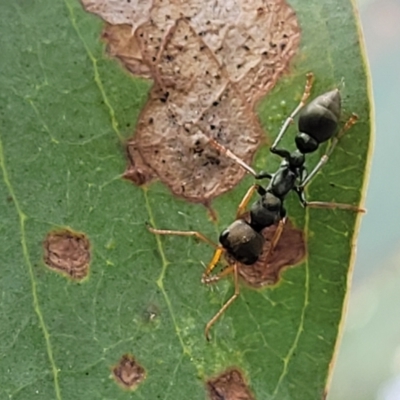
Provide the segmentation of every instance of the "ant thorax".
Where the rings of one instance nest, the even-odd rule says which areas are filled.
[[[299,177],[300,172],[299,168],[291,168],[290,164],[288,160],[283,160],[279,168],[275,174],[273,174],[272,178],[266,190],[266,191],[271,193],[275,196],[282,200],[283,200],[288,193],[294,188],[296,181]]]
[[[290,169],[295,170],[302,167],[304,165],[305,161],[305,156],[302,152],[297,149],[291,153],[290,154],[288,160],[288,165]]]

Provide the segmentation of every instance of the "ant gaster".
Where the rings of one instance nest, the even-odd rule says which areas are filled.
[[[304,188],[328,160],[342,135],[357,121],[357,116],[353,114],[338,134],[334,137],[336,131],[341,112],[341,100],[339,90],[335,90],[322,94],[305,106],[306,101],[310,94],[313,80],[313,74],[309,73],[303,95],[299,104],[285,121],[276,139],[270,149],[271,152],[283,158],[278,170],[273,174],[266,172],[257,173],[233,153],[211,138],[209,143],[222,153],[239,164],[257,179],[270,178],[269,185],[265,188],[258,184],[252,185],[245,195],[238,207],[235,221],[220,234],[219,240],[220,244],[215,243],[199,232],[193,231],[181,231],[161,230],[149,227],[150,231],[156,234],[168,234],[184,236],[195,236],[216,248],[214,255],[203,274],[202,283],[212,283],[229,274],[234,273],[235,292],[232,296],[206,325],[205,334],[208,341],[210,328],[236,298],[239,294],[237,263],[252,265],[259,259],[264,247],[265,240],[261,233],[263,229],[273,225],[278,224],[268,250],[267,259],[272,253],[281,236],[286,219],[286,211],[284,207],[284,200],[290,191],[294,191],[299,197],[301,203],[304,207],[337,208],[360,212],[364,210],[352,205],[339,203],[313,202],[307,201],[304,194]],[[277,148],[279,143],[294,118],[301,110],[298,122],[298,132],[295,138],[296,150],[291,152],[285,149]],[[325,142],[332,138],[330,146],[312,171],[308,174],[305,166],[306,154],[315,152],[321,143]],[[225,251],[233,262],[216,275],[210,275]],[[250,207],[249,220],[243,219],[243,215],[252,196],[257,191],[259,199]]]

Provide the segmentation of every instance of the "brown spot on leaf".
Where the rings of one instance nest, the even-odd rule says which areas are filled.
[[[267,285],[272,285],[278,282],[281,272],[286,267],[293,266],[301,262],[304,258],[306,254],[306,247],[303,232],[295,227],[288,221],[285,225],[281,236],[271,256],[267,258],[271,240],[273,237],[277,226],[274,225],[264,229],[262,233],[266,240],[262,254],[258,261],[252,265],[238,264],[240,276],[252,287],[261,287]]]
[[[127,354],[122,356],[117,365],[112,368],[113,377],[122,387],[126,389],[133,390],[144,380],[146,376],[144,368],[139,364],[137,362],[131,354]]]
[[[245,0],[229,3],[229,7],[224,2],[216,3],[212,0],[191,0],[180,2],[169,0],[133,1],[124,9],[125,2],[117,2],[110,0],[81,0],[87,11],[97,14],[108,23],[103,34],[110,55],[119,59],[132,74],[154,79],[155,83],[139,119],[134,140],[137,152],[125,175],[132,176],[132,181],[139,184],[148,181],[141,169],[145,163],[162,182],[169,186],[173,193],[190,201],[206,203],[235,186],[244,175],[243,170],[232,162],[219,155],[208,144],[208,139],[213,138],[243,159],[246,163],[250,163],[263,135],[254,111],[255,102],[273,87],[295,53],[301,37],[295,13],[283,0],[270,0],[266,6],[264,0],[256,0],[250,3]],[[143,162],[135,162],[141,157]]]
[[[88,238],[83,234],[66,229],[49,233],[43,243],[44,251],[44,263],[50,268],[68,276],[76,280],[81,280],[88,275],[91,255],[90,254],[90,244]]]
[[[215,378],[211,379],[207,381],[207,387],[209,395],[209,400],[254,400],[254,397],[250,391],[241,373],[238,369],[231,369],[224,372]]]

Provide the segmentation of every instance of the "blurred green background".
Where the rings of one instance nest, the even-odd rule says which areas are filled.
[[[368,213],[363,217],[357,250],[357,256],[346,322],[336,364],[328,400],[400,400],[400,179],[397,174],[400,170],[400,15],[400,0],[359,0],[360,13],[373,82],[376,120],[375,146],[366,203]]]

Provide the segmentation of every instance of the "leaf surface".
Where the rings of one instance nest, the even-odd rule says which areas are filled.
[[[237,205],[253,179],[247,178],[234,189],[213,202],[219,221],[211,222],[205,207],[176,199],[160,182],[141,189],[120,178],[126,163],[122,141],[132,135],[139,113],[146,101],[151,83],[131,78],[115,61],[106,57],[99,38],[103,22],[84,11],[76,0],[55,1],[38,0],[0,3],[1,58],[0,63],[0,163],[2,175],[0,186],[1,279],[0,348],[0,398],[21,399],[205,399],[205,380],[233,366],[241,369],[256,399],[322,399],[341,319],[359,215],[344,210],[302,210],[294,196],[287,200],[290,219],[306,234],[308,255],[302,264],[285,271],[278,286],[256,290],[241,285],[241,295],[212,329],[212,342],[206,343],[203,332],[206,323],[232,294],[233,284],[229,278],[207,288],[199,283],[204,264],[208,264],[213,248],[186,237],[155,237],[144,228],[147,220],[158,228],[198,230],[217,241],[218,233],[233,220]],[[307,71],[316,74],[312,97],[339,86],[343,97],[343,121],[354,111],[360,116],[359,122],[342,138],[331,159],[307,190],[308,199],[359,204],[362,198],[370,141],[370,113],[368,86],[357,23],[350,1],[325,2],[292,0],[302,31],[300,51],[286,74],[257,108],[264,129],[272,138],[301,97]],[[49,231],[67,227],[87,235],[91,243],[92,255],[89,278],[79,284],[46,268],[43,261],[43,241]],[[111,377],[112,368],[124,354],[132,354],[146,371],[146,378],[134,392],[122,390]],[[267,169],[273,172],[280,160],[270,156],[265,145],[252,165],[256,170]],[[284,137],[284,145],[291,147],[294,129]],[[309,157],[311,166],[322,156],[322,151]]]

